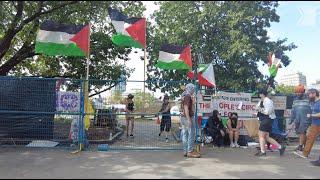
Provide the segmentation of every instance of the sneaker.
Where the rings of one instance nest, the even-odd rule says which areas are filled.
[[[184,157],[187,157],[187,153],[184,153]]]
[[[193,151],[189,153],[187,153],[187,157],[190,158],[200,158],[200,154],[196,153],[198,152]]]
[[[161,135],[161,133],[159,133],[159,138]]]
[[[315,166],[320,166],[320,160],[316,160],[318,161],[311,161],[310,163]]]
[[[256,153],[255,156],[260,157],[266,156],[266,152],[264,153],[263,153],[260,151]]]
[[[169,141],[167,137],[166,139],[166,143],[170,142]]]
[[[280,150],[279,148],[280,156],[283,156],[286,148],[287,147],[283,145],[281,148]]]
[[[300,145],[296,147],[294,151],[303,151],[303,147],[304,146]]]
[[[234,143],[231,143],[230,146],[231,148],[235,148],[236,147]]]
[[[294,154],[302,158],[307,159],[307,156],[304,155],[303,152],[299,151],[295,151],[297,152],[294,152]]]
[[[133,138],[135,136],[133,134],[129,134],[131,135],[129,136]]]
[[[240,146],[237,142],[235,145],[236,148],[239,148]]]

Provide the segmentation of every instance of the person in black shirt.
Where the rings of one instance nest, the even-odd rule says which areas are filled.
[[[232,112],[228,120],[228,127],[230,142],[230,147],[241,147],[238,144],[239,135],[240,133],[240,129],[238,121],[238,114],[234,112],[233,114]]]
[[[160,127],[160,131],[159,136],[161,136],[162,132],[165,131],[166,131],[166,142],[168,142],[168,135],[170,131],[171,127],[171,116],[170,111],[171,107],[169,101],[169,96],[166,94],[164,97],[162,107],[160,111],[160,112],[162,115],[162,117]]]
[[[209,118],[207,128],[206,126],[207,132],[208,132],[211,137],[212,135],[213,141],[213,146],[216,145],[219,147],[223,145],[224,145],[224,138],[226,134],[226,130],[221,120],[221,114],[216,110],[215,109],[212,113],[212,116]]]
[[[129,135],[129,125],[131,121],[131,130],[130,137],[133,137],[134,121],[134,116],[129,114],[133,113],[134,109],[134,104],[133,99],[135,97],[131,94],[129,94],[127,98],[126,111],[126,124],[127,138]]]

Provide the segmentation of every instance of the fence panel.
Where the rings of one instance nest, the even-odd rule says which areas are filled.
[[[166,123],[171,126],[168,132],[162,132],[159,137],[160,125],[156,121],[158,117],[161,119],[161,115],[159,112],[162,106],[162,99],[158,97],[165,95],[164,93],[158,92],[150,92],[146,87],[146,93],[144,94],[142,89],[144,85],[144,81],[127,81],[126,87],[131,87],[131,90],[122,90],[116,87],[104,92],[102,96],[97,95],[90,98],[93,105],[93,112],[90,113],[90,127],[87,131],[88,138],[91,147],[96,148],[98,144],[104,143],[109,145],[110,149],[181,149],[179,119],[179,107],[180,103],[177,98],[172,97],[170,100],[171,110],[171,122]],[[130,92],[134,96],[135,111],[130,115],[135,119],[129,121],[125,111],[127,101],[127,97]],[[99,87],[103,89],[102,85],[109,85],[116,82],[105,81],[90,80],[90,88]],[[181,91],[180,86],[186,82],[169,82],[162,82],[173,88],[177,91]],[[131,126],[133,121],[134,127],[132,131]],[[177,93],[177,97],[179,97],[180,93]],[[154,82],[145,82],[149,84]],[[115,83],[121,84],[119,81]],[[128,127],[128,121],[129,123],[129,130]]]
[[[79,123],[81,118],[80,105],[81,97],[80,93],[81,85],[81,81],[77,80],[64,80],[43,78],[27,77],[9,77],[0,77],[0,141],[1,145],[11,145],[31,147],[71,147],[78,148],[75,141],[77,141],[78,129],[75,129]]]

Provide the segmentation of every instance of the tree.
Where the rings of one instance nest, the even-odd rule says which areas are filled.
[[[198,1],[190,1],[186,2],[178,1],[172,2],[167,1],[160,3],[160,9],[153,14],[152,19],[156,22],[150,28],[148,43],[148,50],[150,60],[148,66],[148,79],[151,83],[147,84],[149,89],[154,90],[161,87],[162,92],[169,92],[173,94],[181,93],[181,89],[177,88],[178,84],[153,82],[155,79],[166,80],[169,82],[173,80],[187,80],[186,71],[165,71],[155,68],[159,50],[162,44],[166,43],[170,43],[182,45],[190,44],[192,48],[193,65],[197,62],[197,54],[202,53],[205,63],[209,63],[213,62],[217,88],[220,90],[233,90],[246,91],[255,88],[255,83],[258,79],[262,82],[266,79],[258,69],[258,62],[262,61],[266,63],[268,53],[277,49],[284,51],[289,51],[297,47],[292,43],[286,46],[287,39],[272,41],[268,38],[266,28],[270,27],[270,22],[279,22],[279,17],[276,13],[277,2],[269,1]],[[282,59],[284,65],[286,66],[291,62],[285,54]]]
[[[135,106],[137,114],[138,112],[142,112],[142,110],[144,107],[146,111],[144,112],[149,113],[155,113],[159,111],[159,103],[157,103],[157,100],[159,100],[152,95],[154,94],[148,93],[146,92],[144,96],[142,91],[135,91],[137,92],[133,93],[134,97]]]
[[[44,20],[49,19],[57,22],[69,24],[84,24],[90,21],[92,25],[90,67],[90,79],[100,79],[115,80],[119,79],[121,73],[128,77],[132,69],[126,68],[120,60],[129,61],[128,55],[132,50],[129,48],[120,48],[113,45],[110,38],[115,31],[110,21],[107,20],[108,14],[107,10],[109,6],[116,8],[131,16],[141,16],[145,8],[141,1],[130,1],[126,2],[116,1],[105,2],[97,1],[10,1],[0,2],[0,75],[29,75],[47,77],[63,77],[76,78],[85,77],[85,67],[86,62],[85,58],[73,57],[62,57],[64,56],[51,57],[35,54],[34,50],[35,46],[36,33],[39,26]],[[91,82],[91,90],[95,90],[95,94],[101,92],[100,88],[105,87],[109,89],[116,85],[115,81],[107,81],[103,82]]]
[[[296,87],[293,86],[279,85],[277,87],[276,85],[276,90],[278,93],[285,94],[294,94],[294,88]]]

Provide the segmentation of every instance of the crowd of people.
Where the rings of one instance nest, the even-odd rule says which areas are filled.
[[[303,86],[295,87],[296,97],[293,103],[290,125],[294,126],[299,138],[299,144],[295,149],[295,154],[303,158],[307,158],[317,137],[320,133],[320,106],[319,91],[315,89],[309,89],[307,94]],[[195,150],[195,108],[196,104],[195,95],[195,86],[190,83],[186,85],[185,90],[181,96],[181,115],[180,122],[184,156],[190,158],[200,158],[201,154]],[[268,96],[267,90],[260,90],[259,93],[260,100],[256,107],[257,111],[256,115],[260,122],[259,129],[259,151],[254,155],[259,157],[266,156],[266,143],[275,145],[279,149],[280,156],[284,155],[286,149],[286,145],[282,145],[270,136],[273,122],[276,117],[274,103]],[[226,126],[224,126],[219,111],[214,110],[211,115],[206,126],[206,133],[211,136],[213,140],[212,142],[213,146],[223,146],[228,142],[232,148],[239,147],[241,146],[238,144],[240,132],[240,126],[238,122],[238,113],[230,113]],[[160,124],[160,130],[159,137],[165,131],[166,142],[168,142],[168,136],[171,129],[171,116],[170,111],[171,107],[169,101],[169,96],[165,95],[163,99],[163,103],[159,112],[162,116]],[[130,136],[133,136],[134,118],[130,115],[133,111],[133,95],[129,94],[126,109],[127,114],[126,119],[127,123],[127,136],[129,136],[129,125],[131,121],[131,131]],[[318,160],[311,163],[317,166],[320,166],[320,156]]]

